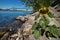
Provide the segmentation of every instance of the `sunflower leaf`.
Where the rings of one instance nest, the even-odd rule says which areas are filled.
[[[36,20],[39,18],[40,14],[39,12],[35,17],[35,21]]]
[[[38,24],[39,23],[34,23],[32,27],[32,30],[35,30]]]
[[[50,21],[49,20],[48,18],[44,17],[43,20],[46,26],[47,25],[48,25]]]
[[[40,36],[41,34],[41,31],[37,30],[35,30],[34,35],[34,36],[37,40]]]
[[[50,13],[48,13],[48,16],[51,18],[55,18],[54,14]]]
[[[40,19],[39,23],[40,25],[44,30],[46,27],[46,26],[43,20],[41,21]]]
[[[48,28],[49,32],[53,34],[58,36],[59,35],[57,27],[54,25],[53,26],[49,26]]]

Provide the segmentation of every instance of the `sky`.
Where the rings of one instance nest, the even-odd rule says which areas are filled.
[[[14,7],[15,8],[25,8],[26,7],[24,3],[21,2],[21,0],[0,0],[0,8],[10,8]]]

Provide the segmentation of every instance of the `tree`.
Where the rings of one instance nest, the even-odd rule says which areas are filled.
[[[34,8],[32,9],[38,10],[42,7],[45,6],[43,7],[48,7],[52,4],[52,0],[20,0],[26,4],[26,6],[32,6]]]

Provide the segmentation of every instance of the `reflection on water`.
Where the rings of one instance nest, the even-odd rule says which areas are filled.
[[[26,12],[28,11],[24,12],[14,12],[4,11],[0,11],[0,27],[2,27],[7,26],[13,22],[16,17],[20,16],[24,16],[28,14],[31,14],[31,12]]]

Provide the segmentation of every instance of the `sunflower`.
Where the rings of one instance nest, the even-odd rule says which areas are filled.
[[[44,17],[48,12],[49,14],[49,8],[47,7],[41,7],[43,8],[39,9],[39,11]]]

